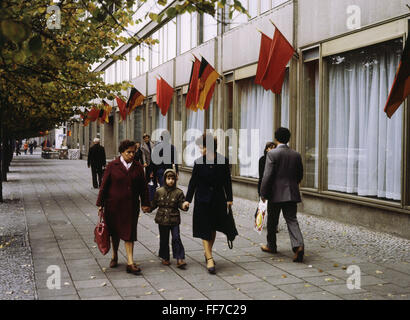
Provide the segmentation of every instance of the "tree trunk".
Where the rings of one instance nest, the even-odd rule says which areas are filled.
[[[0,177],[2,177],[3,176],[2,171],[3,171],[2,164],[2,160],[4,152],[3,147],[5,146],[1,146],[0,149],[1,154],[0,159]],[[2,178],[0,178],[0,203],[3,203],[4,201],[3,197]],[[3,128],[2,123],[2,118],[1,109],[0,111],[0,143],[2,140],[2,132]]]
[[[8,145],[7,147],[8,142],[6,137],[5,136],[3,131],[2,133],[1,141],[2,143],[1,162],[2,164],[2,173],[1,178],[2,176],[2,181],[7,182],[7,174],[8,168],[7,164],[8,160]]]

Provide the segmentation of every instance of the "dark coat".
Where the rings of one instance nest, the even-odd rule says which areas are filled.
[[[195,202],[193,216],[193,236],[199,238],[206,240],[210,240],[212,236],[212,231],[219,231],[226,234],[227,218],[227,201],[233,201],[231,175],[228,159],[217,153],[214,164],[207,164],[205,156],[196,160],[193,169],[186,196],[186,201],[191,202],[195,193]]]
[[[141,149],[142,148],[138,148],[135,153],[134,160],[138,162],[143,165],[144,164],[143,161],[143,153]]]
[[[262,180],[264,173],[265,166],[266,162],[266,154],[259,159],[259,172],[258,189],[258,194],[260,197],[260,191]]]
[[[179,209],[183,210],[182,206],[185,201],[184,194],[182,190],[176,187],[171,188],[167,186],[163,186],[156,190],[151,206],[151,211],[159,207],[156,214],[155,219],[155,223],[166,226],[172,226],[179,225],[181,221]]]
[[[94,144],[89,150],[88,154],[87,165],[97,169],[99,169],[105,166],[106,166],[106,156],[104,147],[103,147],[99,144]]]
[[[266,164],[261,186],[261,196],[269,200],[273,203],[294,202],[301,202],[301,199],[299,189],[299,184],[303,178],[303,166],[301,157],[299,153],[291,149],[286,145],[279,145],[278,147],[268,153],[266,157]]]
[[[142,206],[149,206],[148,191],[145,179],[143,168],[138,162],[134,161],[128,171],[124,166],[119,157],[108,164],[102,181],[96,205],[104,207],[106,221],[110,234],[116,236],[125,241],[136,241],[137,224],[141,200]]]

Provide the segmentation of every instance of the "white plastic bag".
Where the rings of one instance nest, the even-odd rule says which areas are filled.
[[[267,201],[265,201],[265,203],[261,200],[260,200],[255,214],[254,225],[254,230],[260,234],[261,234],[265,224],[267,220]]]

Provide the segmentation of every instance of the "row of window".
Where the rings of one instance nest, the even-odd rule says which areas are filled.
[[[195,47],[200,43],[206,42],[216,37],[218,33],[218,21],[214,17],[207,14],[201,16],[196,13],[189,14],[188,12],[181,15],[164,25],[157,31],[150,36],[160,42],[151,46],[143,44],[134,48],[126,54],[124,60],[120,60],[108,67],[105,71],[105,77],[104,79],[106,83],[113,83],[125,80],[129,80],[139,76],[174,58],[179,54],[185,53]],[[287,1],[288,0],[241,0],[242,5],[248,10],[251,18],[253,18]],[[145,18],[145,14],[149,11],[158,12],[161,10],[159,6],[147,3],[136,3],[135,7],[136,13],[134,19]],[[228,25],[230,29],[242,24],[247,23],[250,19],[244,14],[236,13]],[[137,24],[134,28],[130,27],[129,31],[135,32],[143,26]],[[135,59],[140,56],[139,62]]]

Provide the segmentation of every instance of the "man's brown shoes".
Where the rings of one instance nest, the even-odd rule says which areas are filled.
[[[293,262],[303,262],[304,251],[304,247],[302,246],[301,246],[296,249],[295,254],[293,258]]]
[[[261,250],[264,252],[273,253],[271,254],[276,254],[277,252],[277,250],[275,249],[270,249],[268,246],[264,245],[262,247],[261,245]]]

